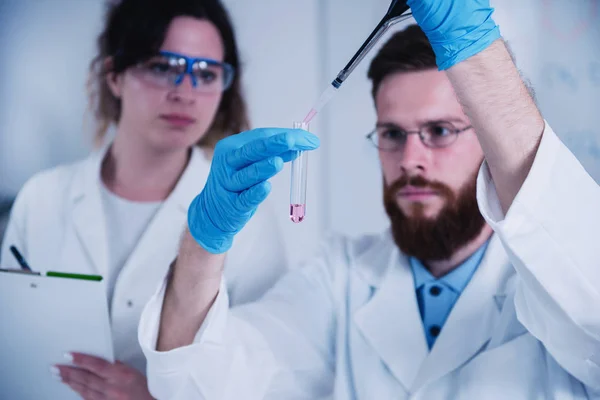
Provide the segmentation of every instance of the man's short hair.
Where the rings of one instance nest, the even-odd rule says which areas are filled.
[[[414,72],[432,69],[437,69],[436,57],[431,45],[425,34],[418,25],[411,25],[403,30],[396,32],[382,47],[371,63],[368,72],[368,77],[372,82],[372,94],[374,99],[382,82],[385,78],[396,73],[407,72]],[[523,73],[519,70],[520,75],[532,99],[537,105],[537,101],[534,89],[530,81],[524,77]],[[508,51],[514,64],[516,65],[516,59],[514,54],[511,50],[509,43],[505,42]]]
[[[413,72],[437,68],[436,59],[435,54],[427,37],[418,25],[410,25],[405,29],[396,33],[386,42],[372,61],[368,73],[368,77],[372,82],[372,94],[374,99],[383,80],[390,75],[401,72]]]

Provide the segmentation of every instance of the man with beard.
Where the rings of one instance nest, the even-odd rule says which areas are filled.
[[[600,189],[543,120],[516,69],[494,23],[486,0],[413,0],[408,2],[422,30],[413,26],[392,37],[374,59],[369,70],[377,114],[377,127],[369,136],[379,151],[385,185],[385,205],[392,227],[383,234],[352,239],[335,236],[325,244],[320,255],[304,267],[287,275],[258,302],[227,311],[226,283],[221,279],[223,258],[237,230],[241,229],[269,189],[265,181],[279,171],[290,149],[316,147],[316,139],[307,132],[262,129],[246,132],[226,140],[217,148],[208,184],[189,208],[188,225],[178,256],[164,285],[147,306],[141,319],[139,338],[147,358],[150,389],[157,398],[214,399],[494,399],[579,399],[600,397],[600,264],[596,255],[594,233],[600,223]]]

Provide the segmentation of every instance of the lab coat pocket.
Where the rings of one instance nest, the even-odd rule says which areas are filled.
[[[540,342],[527,332],[497,347],[479,354],[460,370],[459,375],[461,390],[461,399],[492,398],[504,398],[514,400],[527,400],[546,399],[546,377],[544,364],[545,360],[543,348]]]

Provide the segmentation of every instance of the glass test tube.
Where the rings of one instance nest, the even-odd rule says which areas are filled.
[[[290,206],[290,219],[295,223],[299,223],[304,219],[306,210],[306,197],[307,171],[308,153],[300,150],[296,159],[292,161],[291,168]],[[309,130],[309,126],[308,122],[293,122],[293,128],[297,129]]]

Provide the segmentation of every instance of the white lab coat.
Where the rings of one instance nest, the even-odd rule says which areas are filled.
[[[228,313],[226,291],[222,290],[192,345],[167,352],[154,351],[164,291],[161,287],[146,307],[140,323],[140,341],[148,359],[148,373],[151,392],[159,399],[287,399],[314,399],[323,398],[372,400],[405,399],[496,399],[531,400],[600,398],[600,262],[597,231],[600,226],[600,189],[547,125],[533,168],[506,216],[503,215],[486,164],[478,176],[478,199],[481,210],[495,232],[481,265],[453,308],[432,350],[428,351],[409,264],[394,244],[390,232],[352,240],[336,236],[326,243],[320,256],[303,268],[289,273],[260,302],[235,308]]]
[[[38,174],[26,183],[19,194],[13,207],[2,248],[2,267],[20,268],[7,247],[16,245],[34,270],[45,271],[50,270],[105,275],[108,268],[107,236],[100,187],[100,168],[107,146],[82,161],[71,165],[62,166]],[[199,149],[194,148],[189,163],[175,188],[159,209],[123,267],[117,279],[111,305],[111,318],[115,357],[145,373],[145,360],[137,339],[137,329],[141,311],[164,277],[169,266],[176,256],[181,236],[186,223],[187,208],[193,199],[204,187],[210,168],[210,163]],[[257,299],[283,274],[286,264],[284,248],[274,215],[268,204],[263,204],[241,234],[236,239],[226,261],[225,275],[235,283],[228,290],[235,304]]]

